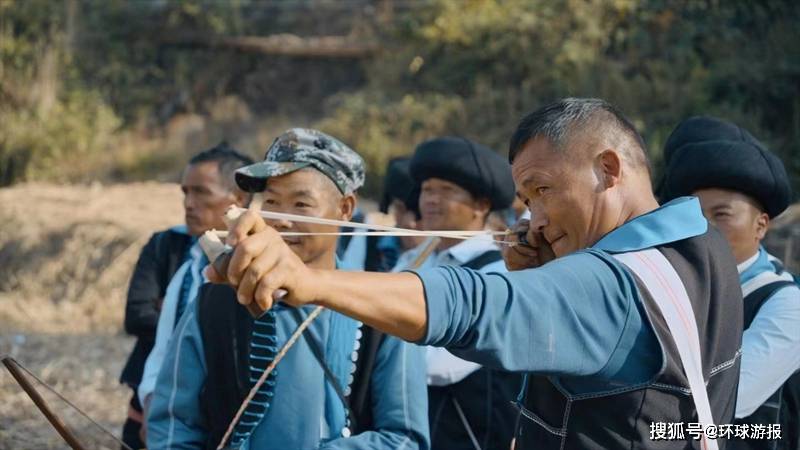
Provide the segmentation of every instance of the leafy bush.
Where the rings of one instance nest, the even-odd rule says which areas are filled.
[[[418,143],[432,136],[450,133],[466,120],[463,114],[463,100],[456,96],[447,96],[435,93],[414,95],[409,94],[395,100],[370,91],[343,96],[334,107],[331,117],[318,124],[319,128],[343,140],[363,156],[368,166],[368,175],[363,192],[377,196],[382,189],[381,178],[388,162],[392,157],[410,153]]]
[[[115,134],[120,122],[113,110],[96,95],[74,92],[63,100],[59,100],[46,112],[40,113],[34,110],[24,109],[0,112],[0,169],[0,185],[8,185],[16,181],[34,179],[53,181],[73,181],[81,179],[110,163],[108,153],[112,147]]]
[[[659,168],[663,143],[679,121],[693,114],[718,115],[748,128],[784,158],[796,188],[800,188],[800,73],[800,34],[800,3],[776,1],[754,3],[742,1],[720,2],[607,1],[491,0],[458,1],[440,0],[397,19],[391,32],[393,46],[367,67],[368,85],[351,101],[340,101],[323,125],[340,124],[335,130],[362,151],[373,152],[375,129],[391,129],[397,132],[376,135],[398,139],[407,150],[420,140],[442,132],[464,134],[504,152],[513,127],[523,114],[556,98],[567,96],[603,97],[620,107],[634,122],[647,141],[651,158]],[[427,108],[396,108],[407,96],[454,100],[459,108],[442,126],[421,127],[415,136],[404,130],[404,124],[428,123],[430,114],[440,110],[434,102]],[[372,113],[386,107],[386,114]]]
[[[376,194],[386,161],[393,155],[410,152],[418,142],[438,134],[462,134],[505,153],[508,137],[522,114],[564,95],[602,97],[621,107],[643,133],[656,166],[660,163],[661,147],[676,123],[692,114],[720,115],[749,129],[783,158],[800,193],[800,33],[800,2],[783,0],[762,1],[658,0],[432,0],[427,2],[357,1],[271,2],[239,1],[224,3],[199,0],[126,2],[121,0],[103,2],[30,0],[23,2],[0,0],[0,183],[39,178],[74,179],[85,173],[117,180],[153,176],[162,168],[172,170],[187,154],[220,138],[262,146],[245,150],[260,154],[269,138],[261,124],[288,121],[287,126],[320,126],[361,151],[370,165],[367,194]],[[283,33],[302,36],[339,35],[379,43],[384,51],[369,60],[351,60],[263,55],[199,45],[174,45],[164,39],[185,36],[262,36]],[[199,138],[180,141],[168,136],[171,121],[182,116],[204,116],[207,126]],[[233,97],[245,103],[252,116],[237,127],[215,110],[218,100]],[[145,146],[130,140],[129,132],[149,140]],[[115,150],[120,139],[129,146],[121,155]]]

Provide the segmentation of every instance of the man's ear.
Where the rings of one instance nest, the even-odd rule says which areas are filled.
[[[622,163],[620,155],[615,149],[606,149],[596,156],[596,169],[602,181],[603,185],[606,189],[616,186],[619,182],[622,173]]]
[[[346,194],[341,197],[339,204],[340,212],[341,216],[341,220],[350,221],[355,211],[357,200],[356,195],[351,193],[352,194]]]
[[[770,221],[768,213],[761,212],[756,218],[756,234],[759,241],[763,240],[768,230]]]

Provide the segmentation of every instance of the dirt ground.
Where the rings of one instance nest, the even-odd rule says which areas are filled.
[[[117,378],[134,340],[122,335],[84,334],[4,333],[0,338],[0,351],[8,352],[13,350],[16,359],[31,371],[106,428],[119,435],[131,390],[119,385]],[[19,387],[3,366],[0,370],[0,449],[61,449],[67,446]],[[120,448],[114,441],[41,385],[34,384],[52,408],[80,438],[87,448]]]
[[[0,190],[0,354],[12,354],[17,360],[104,426],[119,435],[131,390],[118,384],[118,376],[134,341],[122,331],[125,295],[131,271],[141,248],[152,232],[182,222],[181,194],[177,184],[139,183],[113,186],[62,186],[30,184]],[[4,367],[0,367],[0,449],[40,449],[67,447],[14,381]],[[116,444],[54,396],[39,386],[45,398],[86,443],[88,448],[119,448]]]

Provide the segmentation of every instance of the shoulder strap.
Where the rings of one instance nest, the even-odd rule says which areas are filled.
[[[680,359],[687,377],[698,417],[698,421],[704,428],[714,424],[704,378],[699,335],[693,308],[685,288],[679,276],[667,259],[657,249],[647,249],[641,251],[619,254],[613,256],[636,274],[659,307],[677,347]],[[701,443],[704,450],[718,450],[717,442],[703,435]]]
[[[784,281],[793,282],[794,280],[790,273],[784,272],[779,274],[769,271],[764,271],[753,277],[742,285],[742,289],[743,297],[746,297],[757,290],[767,285],[780,281]]]
[[[785,287],[795,285],[794,281],[782,280],[775,280],[767,284],[762,285],[754,290],[750,289],[744,298],[744,329],[748,329],[756,315],[765,302],[769,299],[779,290]]]
[[[478,270],[488,265],[498,261],[502,259],[502,253],[498,250],[489,250],[479,255],[462,265],[462,267],[471,268],[469,269]]]

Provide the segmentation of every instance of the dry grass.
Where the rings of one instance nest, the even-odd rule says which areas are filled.
[[[121,333],[125,296],[131,271],[142,246],[153,231],[182,222],[181,193],[175,184],[137,183],[111,186],[65,186],[30,184],[0,190],[0,354],[13,352],[18,360],[105,426],[118,433],[126,412],[130,390],[116,381],[134,340]],[[5,370],[0,367],[0,449],[33,449],[64,448],[64,444]],[[91,437],[103,435],[52,395],[46,393],[46,399],[86,441],[89,448],[117,447],[107,440],[97,441]]]
[[[121,326],[124,309],[124,299],[131,270],[142,246],[154,230],[182,222],[181,194],[176,184],[136,183],[127,185],[103,186],[63,186],[31,184],[0,190],[0,276],[0,324],[13,329],[70,333],[94,331],[117,332]]]
[[[18,361],[105,427],[119,435],[131,392],[127,387],[119,385],[117,378],[127,355],[132,347],[133,339],[126,336],[94,334],[77,335],[41,334],[0,335],[0,352],[14,352]],[[0,450],[23,449],[58,449],[67,448],[65,444],[26,395],[21,390],[4,367],[0,367]],[[49,405],[68,425],[88,448],[120,448],[115,442],[78,413],[39,384],[34,383]]]

